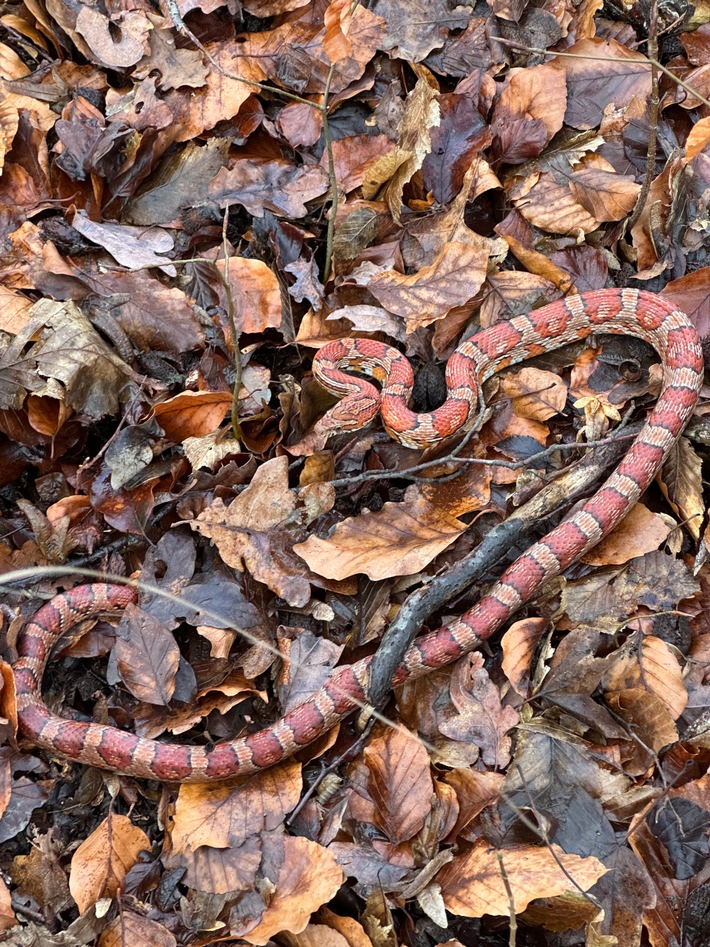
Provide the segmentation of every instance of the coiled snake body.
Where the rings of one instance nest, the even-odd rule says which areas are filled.
[[[477,604],[460,618],[414,641],[395,677],[394,685],[456,660],[499,629],[549,579],[558,574],[608,534],[636,502],[656,474],[694,409],[702,379],[703,364],[699,337],[685,315],[658,296],[634,290],[601,290],[565,299],[483,331],[460,346],[447,365],[448,398],[444,406],[429,414],[414,415],[406,405],[412,378],[408,362],[397,351],[370,339],[329,342],[316,356],[313,372],[328,389],[345,397],[319,424],[321,432],[363,427],[380,409],[388,432],[410,447],[439,441],[471,424],[480,403],[480,384],[500,369],[583,338],[595,331],[637,336],[653,345],[662,359],[663,381],[658,401],[623,461],[597,493],[515,561]],[[134,590],[124,586],[96,584],[77,587],[53,599],[36,613],[19,638],[15,673],[19,725],[24,735],[41,747],[80,762],[134,776],[176,782],[217,780],[252,773],[277,763],[320,736],[366,699],[368,658],[337,669],[324,687],[299,707],[268,728],[210,748],[185,746],[144,739],[110,726],[65,719],[50,712],[41,698],[41,680],[52,649],[63,634],[83,618],[118,609],[135,600]],[[363,372],[382,380],[381,393],[366,381],[343,374],[342,367]]]

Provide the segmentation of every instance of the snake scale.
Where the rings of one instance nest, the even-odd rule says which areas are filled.
[[[314,374],[329,390],[345,398],[319,422],[321,432],[361,428],[380,410],[386,429],[404,444],[418,447],[439,441],[471,425],[481,403],[480,385],[503,368],[586,337],[595,331],[637,336],[654,346],[662,359],[662,385],[658,401],[618,468],[590,499],[514,561],[475,606],[459,618],[413,642],[396,674],[394,685],[454,661],[495,632],[552,577],[556,576],[609,533],[632,507],[655,476],[693,411],[702,381],[703,363],[699,337],[686,316],[660,297],[643,291],[607,289],[567,298],[484,330],[460,345],[447,364],[448,397],[443,406],[428,414],[415,414],[406,407],[413,375],[406,359],[394,349],[374,340],[354,339],[330,342],[315,355]],[[77,587],[56,597],[38,611],[21,633],[14,670],[20,731],[35,744],[70,759],[120,773],[171,782],[208,781],[254,773],[281,761],[317,738],[366,699],[368,657],[337,669],[322,689],[270,727],[211,747],[188,746],[145,739],[111,726],[62,718],[49,710],[41,697],[42,676],[53,648],[65,632],[84,618],[115,611],[136,600],[134,590],[125,586],[96,584]],[[381,382],[381,392],[364,379],[344,374],[343,368],[371,375]]]

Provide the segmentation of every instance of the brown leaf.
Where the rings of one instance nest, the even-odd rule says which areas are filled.
[[[83,37],[96,62],[109,68],[116,69],[135,65],[144,55],[148,47],[147,38],[153,26],[145,13],[137,11],[125,11],[111,18],[93,8],[81,7],[76,18],[76,32]]]
[[[702,337],[710,334],[710,267],[704,267],[668,283],[661,294],[690,317]]]
[[[113,653],[123,681],[130,692],[139,699],[155,705],[167,705],[171,700],[175,687],[175,679],[180,661],[180,651],[170,630],[163,622],[130,604],[125,613],[124,634],[119,634]]]
[[[518,70],[511,70],[506,84],[495,106],[491,128],[494,138],[494,148],[501,161],[510,164],[520,163],[539,154],[561,128],[567,104],[567,90],[564,74],[549,63]],[[516,142],[518,138],[532,144],[523,150]]]
[[[361,924],[352,918],[335,914],[324,907],[318,913],[318,919],[320,923],[310,923],[303,932],[297,935],[284,932],[280,937],[285,947],[374,947],[373,942],[367,935]]]
[[[201,52],[196,49],[176,48],[175,38],[171,30],[154,27],[149,35],[150,51],[138,64],[131,74],[137,79],[144,79],[157,73],[161,76],[157,87],[164,92],[182,87],[200,88],[206,85],[209,69]],[[205,146],[195,150],[205,152],[206,158],[214,146],[213,142],[206,142]],[[188,11],[183,5],[183,15]],[[212,174],[205,176],[205,182]],[[189,144],[187,150],[193,150]],[[154,217],[152,223],[158,222]],[[138,220],[131,220],[133,224]]]
[[[674,743],[678,740],[678,731],[668,710],[667,706],[652,693],[642,688],[631,688],[623,690],[606,692],[604,699],[618,717],[627,722],[634,736],[630,757],[624,760],[624,771],[630,775],[641,775],[655,762],[654,755],[664,747]]]
[[[92,284],[102,295],[108,291],[129,295],[129,299],[113,310],[113,316],[135,345],[149,352],[155,350],[179,355],[204,345],[204,334],[198,320],[194,304],[178,286],[167,286],[141,272],[108,271]]]
[[[135,865],[141,852],[150,850],[151,844],[145,833],[131,822],[127,816],[110,813],[90,836],[78,846],[72,858],[69,882],[71,894],[82,913],[103,897],[114,897],[122,887],[128,870]]]
[[[460,191],[464,183],[465,176],[475,158],[491,142],[491,133],[478,108],[468,96],[452,93],[439,96],[440,123],[431,130],[432,146],[421,167],[427,190],[431,190],[440,204],[448,204]]]
[[[280,132],[294,149],[304,145],[311,146],[317,142],[322,133],[322,114],[311,106],[296,102],[287,104],[280,111],[276,121],[276,125]],[[333,142],[334,146],[340,142]]]
[[[237,256],[229,258],[228,269],[228,278],[231,289],[236,328],[238,333],[262,333],[271,328],[280,328],[282,319],[282,303],[278,281],[273,271],[263,261]]]
[[[299,168],[287,161],[254,158],[237,159],[230,168],[223,167],[210,183],[209,190],[210,198],[218,203],[223,208],[235,203],[242,204],[253,216],[262,217],[268,210],[275,214],[295,218],[305,217],[307,213],[306,203],[324,194],[328,188],[328,177],[320,167]]]
[[[346,0],[334,0],[328,5],[324,16],[325,34],[323,40],[323,46],[331,62],[335,63],[351,54],[352,46],[348,37],[352,24],[352,5]]]
[[[504,768],[510,760],[511,739],[506,733],[519,723],[519,714],[511,707],[502,705],[498,690],[490,679],[481,655],[475,651],[457,663],[452,676],[450,693],[452,708],[443,714],[439,726],[441,732],[452,739],[467,743],[472,743],[481,748],[481,756],[486,763],[498,769]]]
[[[298,802],[302,790],[301,763],[288,761],[258,773],[237,785],[227,782],[212,784],[181,784],[176,804],[171,834],[172,850],[176,853],[193,852],[204,845],[214,848],[237,848],[261,832],[273,830],[282,824],[286,815]]]
[[[565,50],[566,53],[583,57],[552,60],[551,65],[563,71],[567,78],[568,102],[564,122],[578,129],[588,129],[598,125],[605,109],[612,103],[618,108],[628,105],[634,97],[647,101],[651,87],[651,71],[643,54],[629,49],[614,40],[595,38],[581,40]]]
[[[232,405],[233,398],[230,392],[208,391],[185,391],[153,407],[154,415],[169,438],[175,443],[180,443],[189,437],[201,437],[214,432],[220,425]]]
[[[502,271],[489,274],[484,285],[485,296],[480,311],[481,327],[486,328],[509,317],[524,314],[537,307],[539,301],[551,302],[560,296],[550,279],[544,275],[535,275],[531,272]],[[525,259],[525,264],[530,270],[529,259]],[[491,292],[485,292],[489,286]],[[505,237],[506,243],[511,238]]]
[[[292,556],[291,543],[298,536],[297,525],[305,525],[333,505],[334,489],[326,484],[311,484],[297,493],[288,489],[288,457],[273,458],[258,469],[249,486],[227,507],[219,497],[189,525],[216,544],[225,563],[242,571],[246,568],[257,579],[295,606],[304,606],[310,597],[310,583],[297,559]]]
[[[501,384],[502,395],[511,399],[514,412],[519,417],[532,419],[538,421],[544,421],[565,410],[567,398],[567,388],[563,380],[553,373],[530,367],[525,367],[517,371],[506,375]]]
[[[430,0],[426,8],[426,15],[422,17],[422,7],[416,2],[404,3],[400,0],[379,0],[377,8],[378,14],[384,18],[384,35],[381,41],[381,48],[394,51],[408,63],[418,63],[425,59],[429,53],[441,46],[445,32],[465,29],[468,23],[470,11],[452,7],[444,0]]]
[[[702,460],[687,437],[679,437],[668,456],[660,475],[659,480],[662,491],[671,504],[679,513],[685,525],[695,540],[699,540],[705,512],[702,484]]]
[[[671,529],[666,519],[650,511],[644,504],[637,503],[616,528],[596,546],[581,558],[586,564],[601,566],[622,564],[661,547],[668,537]]]
[[[0,878],[0,931],[6,931],[17,925],[17,920],[12,907],[10,892],[4,880]]]
[[[332,534],[324,540],[313,534],[304,542],[294,546],[294,551],[305,560],[313,571],[328,578],[342,579],[362,572],[375,581],[397,575],[409,575],[418,572],[462,533],[467,528],[457,517],[487,503],[490,476],[479,468],[476,473],[472,472],[458,479],[456,489],[409,488],[404,503],[386,503],[379,512],[367,512],[338,524]]]
[[[202,200],[207,200],[209,182],[226,162],[229,143],[226,139],[218,138],[199,146],[194,142],[188,142],[184,148],[168,158],[161,165],[160,172],[145,185],[138,194],[129,201],[123,212],[123,219],[126,223],[145,226],[154,226],[161,223],[168,224],[177,220],[182,213]],[[198,52],[186,49],[177,50],[173,48],[170,55],[177,56],[188,55],[194,57],[196,65],[202,70],[202,59]],[[164,31],[154,31],[153,36],[159,35]]]
[[[710,143],[710,117],[705,117],[697,121],[690,130],[685,146],[686,160],[690,161],[707,148]]]
[[[128,910],[123,909],[102,933],[98,943],[98,947],[126,947],[128,943],[139,944],[143,947],[176,947],[177,942],[173,934],[161,924]]]
[[[548,621],[543,618],[529,618],[514,622],[501,638],[501,645],[503,653],[502,669],[516,692],[523,697],[527,697],[530,685],[530,667],[535,650],[548,625]]]
[[[396,146],[386,135],[369,135],[365,134],[346,138],[333,142],[333,163],[339,188],[347,195],[362,185],[370,173],[372,167],[378,160],[391,153]],[[320,164],[327,173],[328,167],[327,153],[323,153]],[[342,224],[339,218],[337,228],[339,232]],[[342,246],[343,235],[338,234]]]
[[[363,185],[363,195],[366,200],[372,200],[378,197],[385,200],[394,220],[399,222],[404,187],[421,167],[425,158],[431,150],[431,128],[439,124],[440,116],[437,92],[432,81],[421,75],[405,101],[405,109],[397,131],[397,147],[372,164]]]
[[[642,637],[640,642],[635,638],[614,654],[609,667],[603,678],[603,683],[606,690],[623,691],[633,688],[650,692],[664,705],[672,720],[677,720],[685,709],[688,699],[683,679],[683,669],[680,664],[678,652],[663,640],[652,635]]]
[[[517,913],[522,912],[532,900],[542,897],[552,897],[567,891],[587,890],[608,870],[599,860],[590,856],[585,858],[563,852],[557,845],[545,846],[519,845],[497,850],[481,838],[466,854],[458,856],[437,875],[447,909],[457,915],[468,917],[481,917],[485,914],[508,917],[512,909]]]
[[[33,320],[22,333],[10,341],[6,340],[1,360],[0,403],[1,407],[21,407],[28,393],[52,385],[53,395],[65,400],[68,407],[97,419],[118,409],[118,393],[132,375],[130,369],[105,343],[73,302],[60,303],[44,298],[32,307]],[[41,339],[27,347],[30,337],[37,332]]]
[[[587,162],[587,166],[573,172],[570,178],[570,186],[571,192],[581,206],[586,210],[599,222],[616,221],[620,220],[632,211],[635,205],[641,186],[634,181],[632,177],[619,175],[611,167],[591,166]]]
[[[425,820],[431,810],[433,793],[429,756],[421,742],[415,735],[387,727],[382,734],[370,741],[364,752],[364,759],[369,771],[368,790],[374,804],[374,823],[394,845],[412,839],[422,828]]]
[[[283,712],[288,712],[301,704],[324,685],[332,674],[333,670],[343,650],[342,646],[315,635],[307,629],[293,629],[292,633],[297,636],[293,639],[282,633],[291,629],[283,629],[278,640],[279,649],[282,655],[282,667],[279,677],[279,697]]]
[[[19,334],[28,324],[31,319],[32,302],[26,297],[0,285],[0,328],[5,332],[15,335]]]
[[[276,880],[274,893],[258,925],[245,932],[232,929],[232,934],[240,934],[249,944],[266,945],[273,935],[283,930],[298,934],[307,926],[311,914],[334,897],[345,877],[331,853],[319,845],[304,838],[285,836],[283,840],[285,853],[285,858]]]
[[[404,318],[409,332],[442,318],[448,311],[469,301],[474,297],[485,279],[489,253],[483,247],[457,242],[450,242],[445,245],[432,264],[424,267],[412,275],[404,275],[391,270],[375,276],[368,284],[368,289],[387,310]]]

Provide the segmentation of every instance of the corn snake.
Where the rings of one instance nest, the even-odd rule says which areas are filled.
[[[412,375],[410,365],[398,351],[368,339],[331,341],[316,354],[313,373],[331,392],[345,397],[315,426],[322,434],[363,427],[380,411],[387,431],[408,446],[425,446],[470,426],[481,403],[480,386],[488,378],[505,367],[589,336],[593,331],[634,335],[652,344],[663,360],[663,382],[657,402],[625,457],[604,485],[582,506],[519,557],[473,608],[452,622],[418,639],[411,645],[393,680],[394,685],[452,662],[489,637],[535,595],[543,582],[559,574],[611,531],[636,502],[655,475],[692,414],[702,381],[703,363],[699,337],[687,317],[657,295],[639,291],[609,289],[571,297],[484,330],[461,345],[446,365],[449,396],[442,407],[426,415],[412,413],[406,405]],[[126,586],[97,584],[80,586],[56,597],[37,612],[20,636],[14,669],[20,730],[27,738],[49,751],[83,763],[134,776],[171,782],[209,781],[250,774],[280,762],[317,738],[366,700],[368,657],[337,669],[323,688],[272,726],[210,748],[158,742],[110,726],[66,719],[51,713],[41,697],[41,681],[52,649],[65,632],[84,618],[119,609],[136,600],[134,590]],[[371,375],[382,382],[381,392],[364,380],[344,374],[343,368]]]

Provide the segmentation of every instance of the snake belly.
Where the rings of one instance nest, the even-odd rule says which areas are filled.
[[[469,427],[480,404],[480,385],[501,369],[600,332],[636,336],[654,346],[662,361],[662,387],[656,404],[620,465],[592,497],[510,565],[486,595],[459,618],[412,642],[392,682],[396,685],[456,660],[494,633],[551,578],[560,573],[608,534],[634,505],[655,476],[692,414],[702,381],[703,363],[700,339],[687,317],[659,296],[638,290],[605,289],[567,298],[482,331],[459,346],[447,365],[448,398],[443,406],[427,414],[416,414],[407,407],[412,375],[408,362],[397,350],[371,339],[346,339],[328,343],[315,355],[314,373],[326,388],[345,399],[326,415],[321,431],[354,430],[367,424],[380,411],[387,431],[407,446],[420,447],[443,440]],[[137,599],[135,591],[126,585],[95,584],[80,586],[56,597],[36,613],[18,638],[18,660],[13,664],[20,731],[38,746],[69,759],[127,775],[169,782],[199,782],[252,774],[280,762],[313,741],[366,701],[368,657],[337,669],[325,685],[309,699],[269,727],[211,747],[188,746],[146,739],[107,725],[67,719],[51,712],[41,696],[42,677],[54,646],[68,630],[85,618],[119,610]],[[380,391],[364,379],[345,374],[343,368],[367,373],[381,382]]]

